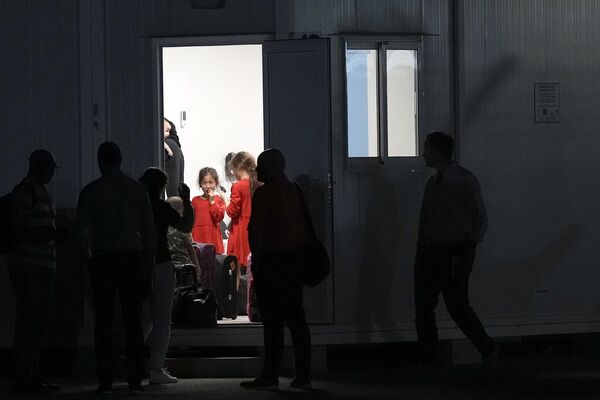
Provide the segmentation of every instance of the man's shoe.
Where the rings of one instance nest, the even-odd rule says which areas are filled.
[[[308,390],[312,389],[312,386],[310,378],[307,378],[297,377],[290,383],[290,387],[292,388],[304,390]]]
[[[113,394],[112,387],[112,385],[100,385],[95,391],[95,395],[100,396],[109,396]]]
[[[251,381],[245,381],[240,383],[241,387],[246,389],[267,390],[279,390],[279,378],[269,378],[260,376]]]
[[[174,383],[178,382],[178,379],[170,374],[166,368],[162,368],[159,370],[151,370],[150,373],[149,384],[165,384]]]
[[[59,385],[46,382],[42,381],[37,381],[35,382],[16,382],[14,388],[15,394],[22,395],[32,394],[33,395],[37,394],[38,395],[52,394],[60,390],[60,386]]]
[[[129,395],[142,395],[144,392],[144,390],[140,383],[135,385],[129,385]]]
[[[484,354],[482,354],[482,363],[485,364],[491,364],[495,363],[498,357],[499,353],[499,347],[497,343],[494,343],[492,348],[488,353]]]

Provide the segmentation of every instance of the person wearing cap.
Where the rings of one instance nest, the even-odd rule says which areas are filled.
[[[47,326],[50,318],[56,265],[56,243],[58,235],[55,222],[56,213],[52,196],[45,186],[52,180],[57,168],[56,161],[50,152],[41,149],[33,152],[29,158],[29,170],[27,175],[13,190],[10,195],[10,213],[11,251],[8,258],[11,283],[16,293],[16,315],[13,354],[14,360],[15,394],[48,394],[60,390],[58,385],[45,382],[42,377],[40,357]]]

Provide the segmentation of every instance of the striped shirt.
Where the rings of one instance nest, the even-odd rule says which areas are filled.
[[[10,196],[11,218],[11,234],[14,250],[10,257],[10,262],[23,267],[39,267],[55,269],[56,259],[56,234],[55,217],[56,213],[52,197],[45,185],[37,183],[31,177],[25,177],[13,190]]]

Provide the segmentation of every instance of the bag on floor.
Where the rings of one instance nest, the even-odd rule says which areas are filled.
[[[218,311],[216,299],[213,291],[209,289],[204,289],[199,283],[193,285],[177,288],[174,293],[172,316],[173,326],[183,328],[194,328],[215,327],[217,324],[217,315]]]
[[[231,255],[216,255],[216,276],[214,289],[216,293],[217,300],[219,311],[219,319],[226,318],[236,319],[238,314],[238,308],[237,304],[238,300],[239,270],[237,257]]]
[[[200,266],[201,276],[200,284],[205,288],[209,288],[214,289],[216,274],[215,269],[216,265],[215,262],[216,250],[214,244],[202,243],[194,243],[193,246]]]

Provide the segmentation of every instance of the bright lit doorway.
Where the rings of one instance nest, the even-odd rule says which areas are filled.
[[[198,183],[198,172],[205,167],[212,167],[218,172],[220,185],[225,188],[225,197],[230,195],[232,182],[226,179],[225,168],[225,156],[231,152],[247,151],[256,157],[264,150],[265,137],[264,130],[262,44],[241,44],[239,45],[206,45],[167,47],[162,47],[162,95],[163,115],[175,124],[185,161],[184,181],[190,188],[192,197],[203,194]],[[220,320],[219,324],[236,324],[249,322],[245,312],[240,311],[238,317],[233,320],[227,318]],[[230,218],[226,215],[224,221],[225,225],[229,224]],[[224,234],[224,248],[227,249],[227,240]],[[237,310],[245,310],[245,304]]]
[[[201,168],[209,166],[215,168],[219,175],[220,183],[230,193],[231,183],[226,180],[224,167],[226,154],[230,152],[247,151],[257,157],[264,149],[263,79],[262,56],[262,44],[245,44],[243,45],[217,45],[174,47],[163,47],[162,52],[163,111],[165,117],[175,123],[180,139],[185,160],[184,182],[191,188],[192,197],[202,193],[198,185],[198,173]]]

